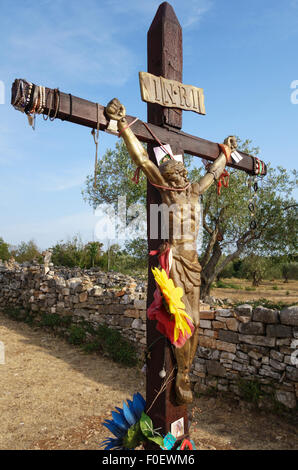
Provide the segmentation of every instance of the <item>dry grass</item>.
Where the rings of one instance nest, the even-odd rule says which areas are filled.
[[[228,288],[213,288],[210,295],[220,298],[228,298],[234,301],[243,301],[243,302],[256,300],[264,298],[274,302],[282,302],[291,305],[298,304],[298,281],[291,280],[287,283],[285,283],[281,280],[269,280],[263,281],[259,287],[253,288],[251,281],[242,279],[232,278],[230,279],[223,279],[222,281],[228,284],[232,284],[238,287],[238,289]]]
[[[98,443],[111,434],[100,425],[104,419],[110,417],[110,412],[137,391],[144,392],[144,377],[138,370],[120,367],[107,359],[96,355],[85,355],[78,349],[40,329],[34,329],[25,324],[15,322],[0,313],[0,340],[5,343],[6,364],[0,366],[1,393],[0,402],[1,429],[0,434],[0,449],[98,449]],[[275,416],[249,410],[246,406],[233,400],[225,400],[206,397],[195,400],[192,409],[194,419],[191,434],[199,449],[293,449],[298,447],[297,437],[294,426]]]

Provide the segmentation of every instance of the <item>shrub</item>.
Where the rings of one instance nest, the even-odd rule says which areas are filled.
[[[99,325],[97,331],[97,335],[100,340],[100,345],[105,353],[109,356],[116,362],[131,367],[136,365],[137,361],[137,356],[136,351],[132,344],[124,338],[123,338],[118,330],[115,330],[105,325]]]
[[[71,325],[69,331],[69,335],[68,340],[70,344],[78,345],[82,344],[85,340],[86,336],[86,333],[83,327],[76,325],[72,324],[74,325]]]

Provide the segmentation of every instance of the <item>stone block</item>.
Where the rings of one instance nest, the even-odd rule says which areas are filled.
[[[270,358],[269,363],[273,369],[280,371],[284,371],[286,368],[286,364],[279,362],[273,359],[271,359]]]
[[[232,353],[223,351],[220,356],[222,360],[223,359],[233,361],[235,359],[236,355]]]
[[[217,329],[216,330],[220,329],[224,329],[226,328],[225,323],[224,323],[220,321],[213,321],[212,323],[213,329]]]
[[[242,304],[244,305],[240,305],[236,307],[235,308],[235,312],[242,316],[246,316],[251,317],[252,313],[252,306],[248,304]]]
[[[238,344],[239,342],[239,338],[238,333],[227,330],[221,330],[223,329],[219,330],[218,339],[223,341]]]
[[[194,365],[194,367],[195,371],[200,372],[201,372],[205,373],[206,371],[206,365],[200,363],[196,361]]]
[[[298,368],[297,368],[293,366],[287,366],[286,369],[286,377],[290,380],[295,381],[293,382],[298,382]]]
[[[240,333],[244,334],[255,335],[263,335],[265,331],[265,328],[263,323],[259,322],[251,322],[247,323],[242,323],[240,324],[239,329]]]
[[[238,318],[239,322],[244,323],[249,323],[251,321],[251,317],[247,316],[239,315],[238,317],[237,315],[237,320]]]
[[[239,322],[238,321],[236,318],[227,318],[226,323],[227,328],[232,331],[238,331]]]
[[[230,309],[217,309],[216,312],[217,316],[228,318],[226,317],[232,317],[233,315],[232,310]]]
[[[251,363],[254,367],[259,368],[261,367],[261,363],[258,361],[252,358],[251,359]]]
[[[265,337],[266,336],[251,335],[247,335],[239,334],[239,338],[240,342],[248,343],[249,344],[263,346],[270,347],[274,347],[275,345],[275,338]]]
[[[277,361],[282,362],[284,357],[284,354],[281,353],[275,350],[271,350],[270,353],[270,358],[271,358]]]
[[[213,311],[200,311],[200,320],[213,320],[215,317],[215,312]]]
[[[276,310],[266,308],[262,306],[258,306],[253,312],[253,321],[259,321],[268,324],[275,324],[279,322],[279,320],[278,316],[279,312]]]
[[[242,364],[238,362],[233,362],[232,366],[233,370],[242,371],[244,368],[243,364]]]
[[[294,326],[298,326],[298,306],[293,306],[283,309],[280,313],[280,319],[281,323],[288,325]]]
[[[281,376],[280,375],[276,370],[276,372],[272,371],[272,369],[271,368],[265,369],[264,366],[263,367],[259,369],[259,375],[268,377],[272,378],[276,380],[280,380]]]
[[[137,318],[135,318],[132,323],[131,326],[134,329],[141,329],[141,328],[143,324],[142,320]]]
[[[215,348],[217,348],[219,350],[234,353],[236,352],[236,344],[228,343],[223,341],[217,340],[216,341]]]
[[[197,357],[203,358],[206,359],[210,359],[212,354],[212,351],[210,349],[200,346],[198,346],[197,351]]]
[[[140,310],[139,312],[140,314],[140,318],[144,321],[146,321],[147,316],[146,311],[147,310]]]
[[[79,294],[79,301],[82,303],[87,301],[88,297],[88,293],[87,292],[83,292]]]
[[[103,295],[103,288],[99,286],[93,286],[93,288],[91,290],[90,294],[93,296],[98,297]]]
[[[292,331],[291,327],[283,325],[267,325],[266,332],[267,336],[270,337],[285,338],[292,337]]]
[[[219,337],[218,336],[218,331],[216,331],[209,329],[204,329],[203,332],[204,335],[207,336],[215,338]]]
[[[297,403],[295,393],[282,390],[276,390],[275,395],[276,400],[281,403],[286,407],[292,409],[294,409],[295,408]]]
[[[262,358],[262,354],[254,350],[252,350],[248,352],[248,356],[249,356],[255,360],[258,360]]]
[[[206,365],[208,374],[211,375],[215,376],[224,377],[226,373],[226,369],[217,361],[213,360],[208,360]]]
[[[140,311],[135,309],[129,309],[124,311],[124,316],[137,319],[140,317]]]
[[[236,353],[236,357],[239,358],[244,361],[247,362],[249,361],[249,357],[248,354],[244,353],[241,351],[237,351]]]
[[[205,336],[199,336],[199,346],[206,348],[216,349],[216,346],[217,342],[215,338],[213,338]]]
[[[132,320],[131,318],[125,317],[121,316],[123,317],[120,317],[119,324],[121,327],[128,328],[132,326],[132,322],[136,320]]]
[[[69,296],[70,294],[70,289],[68,288],[63,288],[61,292],[63,296]]]
[[[210,320],[204,320],[200,319],[200,328],[206,329],[204,328],[211,329],[212,327],[212,325]]]
[[[146,310],[147,306],[146,308],[146,300],[142,300],[136,299],[134,301],[134,307],[137,309],[142,310]]]

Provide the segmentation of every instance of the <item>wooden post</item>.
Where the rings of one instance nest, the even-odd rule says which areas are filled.
[[[171,430],[171,423],[181,418],[184,419],[185,434],[188,434],[188,427],[187,406],[177,406],[175,399],[175,379],[170,383],[165,392],[161,394],[151,407],[151,405],[162,385],[164,379],[160,378],[159,373],[163,368],[164,362],[167,378],[175,366],[175,362],[169,341],[163,338],[159,339],[161,335],[156,329],[156,322],[147,320],[147,347],[149,354],[147,361],[146,401],[148,413],[152,420],[155,428],[161,428],[160,432],[165,435]],[[148,72],[158,76],[182,82],[182,30],[173,9],[168,3],[164,2],[159,7],[155,17],[148,32]],[[182,129],[182,110],[165,108],[157,104],[148,104],[147,111],[148,122],[163,127]],[[161,204],[159,192],[148,181],[147,192],[147,210],[148,246],[149,250],[157,250],[162,240],[150,240],[150,204]],[[157,257],[149,257],[147,307],[152,303],[155,283],[150,267],[158,265]],[[183,149],[178,142],[169,141],[174,154],[183,154]],[[148,144],[148,153],[151,160],[156,163],[153,147],[159,144]]]

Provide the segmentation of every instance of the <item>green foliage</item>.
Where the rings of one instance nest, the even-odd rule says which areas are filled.
[[[127,206],[137,202],[145,204],[146,198],[146,178],[141,173],[139,184],[135,184],[132,180],[136,167],[129,155],[124,142],[122,140],[116,143],[115,150],[108,149],[102,158],[98,161],[97,170],[96,187],[94,187],[94,174],[87,177],[85,190],[82,193],[85,201],[95,208],[100,204],[111,204],[116,208],[117,206],[118,196],[126,196],[126,202]]]
[[[55,266],[78,267],[85,268],[87,263],[86,256],[86,251],[84,250],[84,246],[81,240],[78,236],[75,236],[71,239],[66,242],[60,241],[56,245],[52,247],[52,256],[51,260]]]
[[[258,381],[250,380],[239,379],[238,381],[238,385],[241,396],[247,401],[251,402],[257,405],[259,401],[262,396],[260,383]]]
[[[147,259],[148,245],[147,240],[139,238],[135,238],[135,239],[127,241],[126,240],[125,247],[125,252],[129,254],[135,261],[140,267],[140,265],[145,268],[147,265]]]
[[[116,362],[131,367],[135,366],[137,362],[137,356],[135,348],[126,339],[122,337],[121,333],[117,330],[112,329],[105,325],[99,325],[96,334],[100,341],[100,346],[104,352]]]
[[[282,167],[274,169],[269,167],[267,176],[262,181],[258,181],[259,189],[257,193],[255,217],[257,224],[256,230],[250,229],[250,214],[248,208],[248,204],[253,192],[247,183],[248,179],[246,174],[237,170],[231,170],[229,187],[223,189],[218,197],[214,184],[203,196],[204,228],[205,227],[203,249],[201,256],[202,272],[202,297],[209,293],[211,283],[230,262],[244,255],[249,256],[253,254],[261,257],[278,256],[291,256],[297,252],[297,232],[298,224],[297,209],[298,205],[292,195],[297,183],[297,174],[295,170],[288,172]],[[256,155],[250,141],[239,143],[240,149],[252,155]],[[218,241],[216,235],[219,232],[224,240]],[[223,260],[223,254],[227,254]]]
[[[18,245],[16,249],[11,252],[17,262],[21,263],[24,262],[30,262],[34,260],[41,261],[42,257],[41,258],[41,253],[34,240],[30,240],[29,242],[22,242]]]
[[[57,327],[67,327],[71,324],[72,320],[72,316],[62,316],[58,314],[54,313],[47,313],[43,312],[41,316],[41,325],[43,326],[52,328]]]
[[[0,237],[0,259],[3,261],[7,261],[11,256],[10,252],[9,251],[9,244],[5,243],[3,239],[3,238]]]
[[[298,280],[298,262],[289,262],[291,263],[286,263],[282,265],[282,275],[286,283],[290,279],[294,280]]]
[[[75,324],[70,325],[68,340],[70,344],[78,345],[82,344],[85,340],[86,336],[86,333],[83,327]]]
[[[225,288],[234,289],[238,290],[241,289],[241,286],[236,285],[236,284],[224,282],[220,280],[215,283],[212,285],[216,288]]]
[[[259,286],[261,282],[264,278],[270,262],[267,258],[252,254],[245,259],[242,264],[241,269],[243,276],[247,278],[252,280],[253,286]]]
[[[98,262],[103,244],[99,242],[89,242],[85,247],[85,251],[86,250],[88,255],[89,255],[90,260],[90,264],[93,268],[95,265],[96,261]]]
[[[28,312],[19,308],[6,307],[8,308],[4,308],[4,313],[14,320],[17,321],[24,321],[26,320],[28,316]]]

